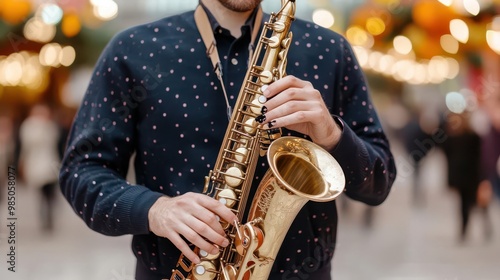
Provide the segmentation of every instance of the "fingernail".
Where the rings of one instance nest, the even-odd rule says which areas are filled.
[[[194,259],[194,263],[197,264],[198,264],[202,261],[201,260],[200,258],[196,256]]]
[[[276,122],[276,120],[274,120],[268,123],[268,128],[271,128],[275,126]]]
[[[229,244],[229,240],[225,239],[222,244],[223,247],[227,247]]]
[[[263,113],[263,115],[261,115],[255,118],[255,119],[257,122],[262,124],[266,119],[266,117]]]
[[[268,93],[268,89],[267,91],[268,85],[263,85],[261,88],[262,93],[265,95]]]
[[[268,108],[265,106],[263,106],[261,110],[262,115],[263,114],[266,114],[268,112]]]
[[[258,99],[259,103],[263,104],[267,102],[267,98],[263,95],[259,96]]]

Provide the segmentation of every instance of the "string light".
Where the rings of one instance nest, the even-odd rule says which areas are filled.
[[[498,54],[500,54],[500,16],[496,16],[488,26],[488,29],[486,33],[486,38],[488,46],[494,51]]]
[[[469,37],[469,28],[465,22],[463,20],[459,19],[453,19],[450,23],[450,31],[452,36],[458,41],[465,44],[468,41]]]
[[[407,37],[400,35],[399,35],[395,37],[393,41],[394,49],[399,53],[404,55],[409,54],[412,50],[412,45],[411,41]]]
[[[484,30],[476,28],[479,24],[477,20],[468,20],[487,9],[488,5],[499,4],[489,0],[437,0],[452,12],[441,20],[439,26],[446,26],[449,20],[449,29],[426,37],[418,36],[411,32],[391,37],[397,21],[390,20],[395,11],[402,12],[394,7],[406,6],[405,1],[393,0],[378,0],[370,3],[384,3],[385,15],[372,11],[364,14],[363,21],[346,28],[345,36],[353,46],[361,65],[369,70],[413,84],[436,83],[455,78],[460,70],[459,62],[461,49],[471,49],[471,44],[477,44],[481,37],[482,47],[486,46],[500,55],[500,16],[494,17]],[[0,58],[0,86],[21,86],[34,77],[32,73],[41,67],[47,68],[68,67],[74,63],[77,54],[74,48],[53,43],[47,44],[56,38],[57,25],[61,25],[61,30],[66,37],[76,36],[84,25],[89,25],[88,21],[99,22],[111,20],[117,17],[119,8],[115,0],[92,0],[84,1],[88,9],[73,10],[69,9],[71,1],[38,1],[38,7],[32,7],[36,1],[8,0],[12,8],[13,3],[29,2],[30,13],[35,11],[30,19],[27,13],[22,13],[24,25],[23,34],[26,39],[36,42],[46,44],[38,55],[21,60],[18,55]],[[312,18],[315,23],[326,28],[333,28],[337,21],[329,8],[320,8],[313,11]],[[2,10],[0,16],[7,18],[13,14],[6,10]],[[426,28],[419,26],[415,19],[412,25],[430,34]],[[33,62],[25,62],[37,59],[39,66],[35,67]],[[481,28],[485,28],[486,23],[482,20]],[[447,58],[440,55],[452,55],[453,58]],[[429,45],[430,40],[437,44]],[[422,52],[422,43],[426,49]]]

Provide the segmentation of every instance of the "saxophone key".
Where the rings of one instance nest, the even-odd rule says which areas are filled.
[[[280,46],[280,40],[278,36],[273,36],[267,40],[268,45],[272,48],[278,48],[276,47]]]
[[[257,123],[255,119],[256,118],[250,118],[245,121],[244,128],[245,132],[251,135],[255,135],[255,134],[257,130]]]
[[[276,22],[272,24],[271,23],[271,28],[275,31],[279,33],[281,33],[285,30],[286,26],[283,22]]]
[[[204,261],[194,267],[193,272],[193,278],[197,280],[210,280],[215,279],[216,275],[217,275],[215,266],[212,262],[208,261]]]
[[[251,109],[252,113],[257,114],[261,114],[262,110],[262,106],[261,97],[263,95],[258,95],[253,101],[252,99],[251,105]]]
[[[206,260],[210,260],[212,261],[218,259],[220,255],[220,252],[216,254],[211,254],[205,251],[200,249],[200,251],[198,255],[203,259]],[[217,246],[216,244],[215,246]]]
[[[274,76],[272,72],[268,70],[265,70],[261,72],[259,76],[261,82],[267,84],[269,84],[274,81],[273,80]]]
[[[289,37],[284,39],[281,43],[283,48],[286,49],[288,49],[291,43],[291,36],[292,38],[291,31]]]
[[[278,55],[279,59],[281,60],[285,60],[285,59],[287,56],[287,51],[285,50],[281,51],[280,51]]]
[[[239,147],[241,148],[237,148],[234,156],[237,161],[241,163],[244,163],[246,161],[248,153],[248,149],[244,147]]]
[[[237,197],[234,191],[230,189],[225,189],[221,191],[220,191],[217,196],[217,200],[226,206],[226,207],[231,208],[236,204]]]
[[[239,168],[235,166],[228,168],[224,175],[225,183],[229,186],[235,188],[233,187],[237,187],[241,184],[243,180],[243,173],[240,168]]]

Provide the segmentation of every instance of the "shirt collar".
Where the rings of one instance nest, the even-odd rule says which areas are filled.
[[[213,15],[208,8],[204,5],[202,1],[199,1],[199,3],[207,14],[211,27],[214,33],[219,33],[217,32],[219,28],[224,29],[217,21]],[[253,28],[258,9],[260,9],[260,6],[254,9],[254,10],[246,21],[244,25],[244,26],[248,26],[250,33],[253,32]]]

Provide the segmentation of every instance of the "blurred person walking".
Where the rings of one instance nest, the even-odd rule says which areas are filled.
[[[489,183],[497,198],[500,198],[500,127],[497,131],[497,127],[491,126],[487,134],[482,136],[482,147],[481,151],[482,157],[481,167],[482,173],[482,179]]]
[[[425,198],[424,187],[421,183],[421,173],[423,160],[431,151],[435,147],[433,137],[433,135],[439,127],[439,118],[434,111],[428,108],[414,108],[409,121],[401,130],[401,137],[410,163],[413,168],[412,177],[412,201],[415,206],[422,206],[425,202]],[[432,145],[427,143],[431,141]]]
[[[482,147],[481,151],[482,159],[482,175],[482,179],[487,180],[495,194],[497,198],[500,198],[500,109],[500,90],[492,91],[480,100],[482,104],[482,109],[486,116],[487,126],[487,130],[481,138],[482,142]]]
[[[448,170],[448,185],[459,193],[460,205],[459,210],[461,222],[459,233],[459,238],[460,242],[465,242],[467,238],[470,218],[473,208],[477,206],[478,190],[481,180],[481,138],[471,127],[469,121],[468,114],[464,113],[460,114],[450,113],[447,117],[445,124],[445,130],[447,134],[447,138],[443,144],[443,150],[447,160]],[[481,212],[484,219],[485,233],[488,239],[491,232],[491,224],[488,215],[487,207],[481,205]]]
[[[40,208],[42,230],[51,232],[53,228],[53,206],[58,178],[58,171],[60,164],[60,157],[58,151],[58,144],[60,137],[60,131],[56,122],[52,119],[52,115],[49,107],[41,104],[34,106],[31,110],[29,115],[22,123],[20,129],[20,158],[19,165],[22,175],[24,181],[29,188],[40,190],[41,195]]]
[[[410,122],[404,127],[403,140],[404,146],[408,154],[411,165],[413,167],[412,178],[412,202],[416,205],[422,205],[424,197],[422,187],[420,183],[421,165],[422,160],[427,154],[429,150],[423,150],[417,147],[416,143],[430,136],[424,132],[420,126],[419,122],[419,118],[420,117],[416,116],[410,120]]]
[[[477,191],[477,203],[483,213],[483,216],[485,220],[485,237],[487,240],[491,240],[493,236],[493,227],[489,215],[489,207],[493,199],[500,198],[500,129],[490,123],[489,124],[489,130],[483,135],[481,135],[481,170],[480,177],[481,181]]]

